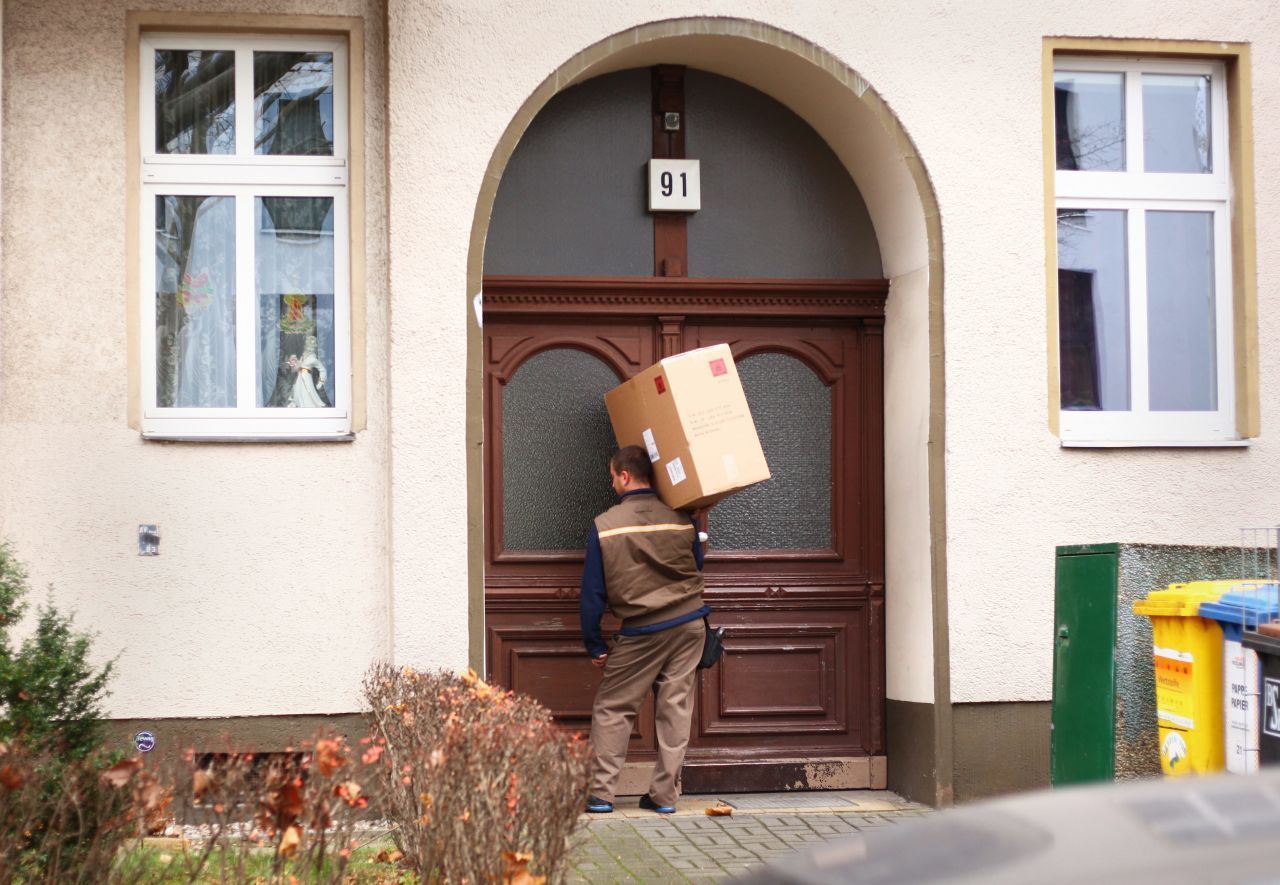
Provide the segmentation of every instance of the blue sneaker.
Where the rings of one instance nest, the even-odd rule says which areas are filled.
[[[676,807],[668,805],[659,805],[647,793],[639,799],[639,807],[643,809],[651,810],[659,814],[672,814],[676,812]]]
[[[593,796],[589,796],[586,805],[586,812],[595,814],[606,813],[610,813],[615,809],[612,803],[597,799]]]

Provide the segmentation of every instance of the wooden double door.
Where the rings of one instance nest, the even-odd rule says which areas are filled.
[[[884,786],[884,729],[883,282],[492,278],[486,281],[484,324],[486,520],[485,636],[490,679],[543,700],[566,727],[587,731],[598,677],[582,648],[576,608],[583,546],[591,518],[613,502],[605,463],[615,445],[601,398],[605,391],[666,355],[725,341],[732,347],[774,479],[722,501],[710,514],[706,579],[713,624],[728,627],[722,663],[699,674],[697,705],[683,779],[686,792]],[[655,757],[652,700],[638,717],[628,761],[643,763]]]

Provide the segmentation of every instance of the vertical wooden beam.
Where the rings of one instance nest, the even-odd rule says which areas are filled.
[[[652,157],[658,159],[684,159],[686,119],[684,104],[684,65],[658,65],[652,68]],[[687,248],[687,216],[683,213],[654,213],[654,276],[681,277],[687,276],[688,261]],[[679,114],[679,127],[674,130],[667,130],[665,119],[667,113]]]
[[[675,355],[684,351],[683,335],[685,316],[658,316],[660,339],[660,359]]]

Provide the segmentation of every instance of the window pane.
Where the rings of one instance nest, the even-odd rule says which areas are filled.
[[[160,196],[156,198],[156,311],[157,405],[164,407],[231,407],[236,405],[235,297],[235,197],[217,196]]]
[[[234,53],[230,51],[160,50],[155,53],[155,149],[158,154],[235,154]]]
[[[1124,75],[1118,73],[1071,72],[1062,71],[1054,73],[1057,170],[1118,171],[1125,169]]]
[[[1211,173],[1210,77],[1206,75],[1166,75],[1144,74],[1142,78],[1144,133],[1145,170],[1150,172]]]
[[[1126,410],[1130,409],[1129,342],[1126,211],[1117,210],[1058,209],[1058,257],[1060,397],[1063,410]]]
[[[328,52],[254,52],[255,133],[255,153],[262,155],[333,155],[333,55]]]
[[[832,547],[831,516],[832,482],[832,391],[807,365],[790,355],[762,352],[745,358],[736,364],[773,478],[728,497],[709,512],[709,527],[713,547],[718,550],[825,549]]]
[[[612,369],[595,357],[577,349],[561,348],[541,352],[523,363],[502,391],[503,545],[506,550],[583,550],[592,519],[616,503],[609,480],[608,460],[617,446],[602,396],[620,383]]]
[[[334,358],[334,202],[332,197],[258,197],[255,204],[256,228],[256,288],[258,303],[258,363],[257,406],[263,407],[322,408],[334,406],[337,393]]]
[[[1150,211],[1146,212],[1150,374],[1150,408],[1154,411],[1214,411],[1217,405],[1213,216],[1210,212]]]

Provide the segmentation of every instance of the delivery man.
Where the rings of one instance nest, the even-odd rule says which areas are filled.
[[[609,463],[611,483],[621,502],[595,519],[588,538],[580,598],[580,618],[585,647],[594,665],[604,670],[593,706],[591,736],[593,758],[588,813],[610,813],[637,711],[652,687],[656,696],[657,761],[648,793],[640,801],[640,807],[664,814],[675,812],[677,780],[690,736],[696,671],[705,639],[704,617],[711,611],[704,603],[703,556],[694,517],[666,506],[652,489],[653,466],[644,448],[629,445],[614,454]],[[623,620],[616,643],[610,650],[601,637],[600,622],[606,606]]]

